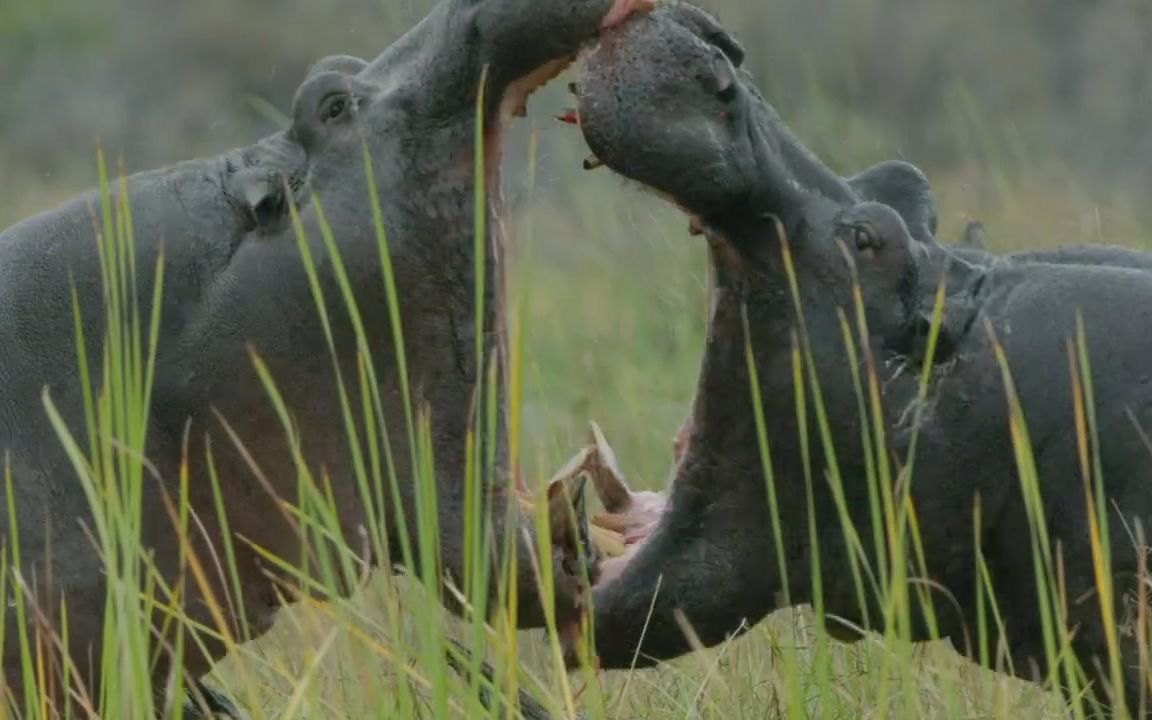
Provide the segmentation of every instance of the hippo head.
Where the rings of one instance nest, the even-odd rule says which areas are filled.
[[[581,128],[595,156],[609,168],[656,191],[689,213],[694,232],[704,232],[711,242],[721,290],[737,290],[754,306],[757,295],[779,291],[785,268],[781,241],[788,240],[805,305],[843,307],[850,304],[855,279],[863,294],[872,332],[895,344],[909,339],[909,329],[918,323],[914,287],[924,249],[911,238],[904,208],[865,200],[872,196],[827,169],[789,130],[740,66],[743,55],[739,45],[702,11],[687,5],[674,5],[606,34],[584,63],[579,85]]]
[[[299,228],[327,298],[343,298],[338,283],[346,282],[362,320],[359,330],[343,313],[336,313],[330,337],[293,328],[292,352],[301,357],[325,357],[329,343],[337,349],[364,347],[353,335],[362,330],[373,355],[383,417],[393,448],[408,448],[411,422],[406,399],[426,417],[431,428],[431,460],[442,505],[439,518],[443,573],[458,583],[466,577],[462,488],[470,467],[467,452],[476,434],[475,456],[495,459],[485,479],[495,537],[512,537],[526,557],[518,562],[519,624],[538,627],[544,622],[530,532],[504,532],[505,506],[514,493],[507,446],[504,390],[499,382],[484,388],[487,377],[500,378],[504,362],[500,158],[502,128],[514,117],[523,115],[528,94],[563,70],[599,32],[652,5],[652,0],[441,0],[426,17],[371,62],[338,55],[318,62],[296,93],[287,137],[307,156],[306,201],[298,205]],[[256,299],[221,303],[221,307],[267,307],[267,316],[284,316],[286,307],[300,307],[302,318],[315,306],[310,283],[303,278],[295,241],[271,241],[242,247],[232,262],[237,290]],[[556,560],[557,618],[567,622],[577,610],[587,585],[580,582],[583,548],[567,547]],[[418,517],[412,454],[396,452],[394,466],[400,489],[398,513]],[[299,411],[315,414],[299,422],[319,429],[335,415],[318,398]],[[272,215],[278,204],[252,193],[253,213]],[[346,378],[358,376],[355,352],[337,357]],[[419,541],[410,522],[410,537],[389,538],[398,556],[401,548]],[[384,275],[394,278],[397,307],[389,306]],[[337,250],[347,277],[337,279],[332,249]],[[553,536],[567,540],[581,534],[554,527]],[[399,363],[397,333],[401,330],[406,363]],[[279,337],[254,345],[283,347]],[[495,412],[478,417],[475,409],[494,406]]]
[[[785,126],[742,68],[740,47],[704,13],[687,5],[669,5],[605,34],[584,62],[577,88],[579,124],[595,156],[607,167],[655,191],[689,213],[694,234],[707,235],[714,272],[709,332],[696,397],[663,515],[621,567],[612,567],[595,590],[594,636],[602,667],[649,663],[685,653],[697,639],[708,646],[744,629],[788,598],[793,604],[810,598],[809,502],[803,477],[823,478],[827,460],[819,443],[799,444],[803,412],[798,412],[796,364],[798,357],[819,377],[831,434],[848,445],[860,443],[859,412],[851,368],[860,368],[867,356],[883,368],[909,353],[923,333],[918,287],[924,244],[912,238],[905,217],[890,205],[866,200],[852,185],[826,168]],[[855,616],[843,566],[830,558],[837,551],[824,546],[826,605]],[[760,434],[769,440],[782,532],[774,537]],[[825,510],[833,507],[821,482],[812,501]],[[818,527],[839,528],[835,515],[817,518]],[[638,503],[617,501],[626,516]],[[753,401],[758,389],[762,404],[759,421]],[[793,572],[786,584],[779,560]]]
[[[442,0],[428,16],[369,64],[341,56],[317,64],[294,100],[292,132],[309,154],[311,179],[320,192],[330,183],[346,185],[351,169],[362,166],[362,142],[377,162],[377,182],[384,197],[415,190],[425,196],[424,207],[415,208],[415,215],[435,214],[442,221],[455,221],[457,214],[471,224],[471,187],[460,187],[473,181],[477,124],[482,124],[489,210],[499,201],[500,131],[511,119],[525,115],[527,96],[568,67],[583,44],[595,38],[597,32],[651,6],[654,0]]]

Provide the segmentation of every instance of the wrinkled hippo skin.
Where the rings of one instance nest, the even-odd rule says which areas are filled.
[[[296,94],[291,128],[240,151],[129,177],[126,182],[134,214],[139,307],[149,308],[155,259],[163,250],[166,265],[147,449],[152,475],[145,481],[143,543],[168,584],[180,576],[178,545],[161,496],[177,497],[184,443],[189,464],[188,501],[204,530],[189,539],[199,557],[220,557],[222,536],[205,457],[211,451],[234,541],[246,617],[228,617],[233,632],[263,633],[280,601],[281,589],[252,546],[299,566],[305,554],[329,551],[303,545],[277,498],[298,503],[298,471],[282,423],[253,366],[253,353],[260,357],[283,394],[306,461],[317,479],[327,478],[345,538],[353,548],[363,548],[368,502],[357,490],[336,375],[356,394],[361,370],[354,328],[343,303],[336,266],[321,237],[321,211],[330,227],[358,308],[379,390],[377,427],[386,427],[400,493],[374,509],[385,520],[390,557],[364,557],[367,564],[399,563],[402,535],[393,518],[405,516],[416,553],[413,474],[399,370],[364,162],[370,156],[395,278],[412,403],[432,424],[430,456],[436,471],[442,569],[458,583],[464,576],[461,524],[466,440],[478,377],[477,337],[498,378],[502,376],[499,148],[501,124],[521,109],[526,91],[550,78],[605,26],[646,5],[642,0],[446,0],[371,63],[342,56],[318,62]],[[100,657],[105,586],[100,563],[87,535],[90,510],[40,401],[46,389],[82,448],[87,447],[70,293],[74,282],[93,374],[99,377],[103,330],[101,277],[93,230],[99,199],[89,195],[8,229],[0,237],[0,368],[8,389],[0,403],[0,444],[10,458],[24,578],[52,578],[41,608],[55,629],[60,596],[68,600],[68,645],[80,676],[72,687],[98,688],[99,675],[86,659]],[[474,142],[478,91],[483,77],[488,208],[482,327],[477,327],[474,244]],[[487,485],[494,537],[502,537],[508,488],[502,389],[497,389],[497,425],[486,430],[498,471]],[[536,543],[516,531],[520,625],[539,626],[544,617],[530,558]],[[294,200],[327,307],[327,326],[321,322],[288,211]],[[182,662],[191,678],[200,677],[224,651],[222,645],[207,638],[205,652],[189,641]],[[562,623],[576,614],[581,592],[574,578],[557,575],[557,615]],[[18,647],[10,608],[3,660],[6,681],[19,702]],[[187,613],[196,622],[214,625],[198,583],[188,582]],[[210,571],[207,583],[218,598],[225,596],[225,580]],[[0,515],[0,538],[13,533],[6,504]],[[170,657],[161,651],[153,675],[164,680]]]
[[[1122,623],[1131,619],[1121,595],[1134,590],[1138,555],[1126,530],[1152,521],[1152,496],[1146,489],[1152,458],[1143,440],[1152,424],[1152,280],[1146,272],[1118,266],[1144,257],[1117,252],[1108,263],[1084,264],[1077,258],[1107,256],[1114,251],[1055,250],[1058,264],[1027,257],[955,263],[940,346],[930,360],[922,354],[937,272],[956,257],[917,236],[930,226],[906,209],[866,200],[857,184],[831,173],[785,126],[732,56],[668,8],[607,33],[586,60],[579,83],[581,126],[591,149],[608,167],[669,197],[705,226],[715,273],[712,313],[686,447],[671,480],[667,512],[621,576],[595,589],[593,629],[602,667],[646,666],[691,650],[676,616],[681,611],[705,646],[721,642],[782,605],[813,602],[814,535],[818,540],[820,579],[826,610],[862,630],[880,626],[882,614],[871,593],[861,608],[850,567],[840,508],[850,517],[873,569],[884,558],[871,540],[877,530],[865,478],[875,450],[863,438],[854,374],[875,370],[890,463],[903,463],[918,431],[911,496],[917,511],[938,634],[971,653],[980,640],[1007,642],[1016,670],[1030,678],[1033,661],[1045,669],[1026,509],[1010,434],[1006,379],[996,355],[1003,352],[1032,440],[1043,500],[1039,512],[1061,553],[1073,649],[1091,680],[1104,680],[1095,663],[1108,663],[1094,576],[1074,422],[1069,348],[1081,317],[1091,370],[1117,610]],[[975,570],[974,539],[979,538],[1006,631],[979,639]],[[774,536],[753,404],[747,342],[757,375],[781,526],[779,543]],[[798,392],[792,368],[795,342],[803,352],[803,378],[818,378],[832,452],[822,442],[811,381]],[[924,606],[913,601],[910,638],[930,637]],[[1138,671],[1126,669],[1121,694],[1132,710],[1139,693]],[[858,277],[868,333],[855,322],[852,277]],[[917,404],[922,362],[933,362],[926,404]],[[1136,641],[1120,634],[1124,668],[1137,665]],[[844,483],[840,500],[825,480],[834,462]],[[840,312],[852,320],[852,341],[846,345]],[[794,265],[797,287],[793,291],[785,267]]]

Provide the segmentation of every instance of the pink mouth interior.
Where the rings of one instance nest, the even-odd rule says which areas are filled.
[[[614,513],[605,512],[597,514],[593,520],[594,524],[618,532],[623,536],[626,549],[623,555],[615,557],[607,557],[600,561],[600,572],[594,587],[600,587],[609,583],[620,577],[656,527],[667,506],[667,497],[662,493],[647,491],[630,493],[630,501],[625,511]]]
[[[599,575],[593,587],[601,587],[619,578],[655,529],[661,517],[667,510],[668,499],[664,492],[641,491],[629,493],[629,500],[623,511],[615,513],[601,512],[592,519],[594,524],[620,533],[623,537],[626,549],[623,555],[615,557],[606,557],[600,561]],[[673,449],[674,463],[679,464],[687,450],[693,427],[691,416],[682,425],[673,438]]]

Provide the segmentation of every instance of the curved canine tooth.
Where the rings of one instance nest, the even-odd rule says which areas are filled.
[[[554,474],[549,483],[549,487],[559,482],[577,476],[586,469],[590,456],[594,453],[594,448],[590,447],[585,447],[577,453]]]
[[[632,493],[628,487],[613,450],[608,444],[599,426],[593,421],[591,427],[595,452],[590,454],[588,471],[593,483],[593,487],[608,513],[618,513],[627,509],[632,504]]]
[[[548,489],[548,500],[551,525],[554,533],[570,524],[573,519],[579,524],[582,520],[583,510],[583,495],[586,484],[585,475],[580,471],[552,483]]]
[[[604,163],[598,158],[593,155],[589,155],[583,162],[583,168],[586,170],[593,170],[603,166]]]

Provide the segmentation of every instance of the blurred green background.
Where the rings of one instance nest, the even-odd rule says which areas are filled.
[[[704,3],[747,45],[749,66],[770,101],[806,142],[834,169],[846,175],[885,159],[901,157],[925,168],[939,194],[942,240],[957,239],[967,219],[984,220],[994,250],[1078,242],[1148,245],[1152,167],[1152,2],[1143,0],[713,0]],[[129,172],[224,151],[276,130],[308,65],[327,53],[374,56],[429,9],[432,0],[88,0],[0,0],[0,228],[95,185],[97,143]],[[705,271],[703,246],[688,235],[684,217],[604,170],[587,174],[579,168],[586,149],[578,133],[551,118],[569,103],[561,81],[538,94],[508,140],[504,181],[513,221],[514,293],[524,332],[526,468],[545,477],[586,440],[588,419],[600,421],[629,475],[641,485],[662,486],[671,460],[671,436],[688,410],[703,339]],[[619,716],[776,717],[789,684],[776,661],[781,636],[801,644],[812,639],[805,614],[781,613],[717,659],[688,658],[655,672],[610,681],[610,690],[630,684]],[[940,645],[917,650],[917,690],[924,708],[954,706],[957,685],[966,716],[1040,717],[1056,706],[1019,682],[991,678]],[[888,649],[865,643],[810,660],[820,677],[804,684],[815,716],[856,717],[877,712],[875,666]],[[254,650],[295,668],[304,648],[320,646],[330,625],[321,616],[297,610]],[[340,655],[321,671],[316,685],[351,717],[366,716],[357,707],[357,678],[380,675]],[[266,709],[277,709],[294,688],[269,676]]]

